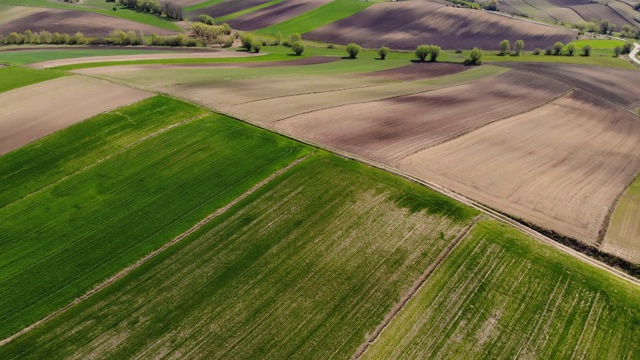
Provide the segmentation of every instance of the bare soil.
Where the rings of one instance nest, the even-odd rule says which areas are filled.
[[[376,48],[384,45],[396,49],[413,50],[419,44],[435,44],[447,49],[479,47],[485,49],[497,49],[500,41],[506,38],[514,41],[518,39],[524,40],[528,48],[545,48],[558,41],[566,43],[574,39],[577,33],[571,30],[541,24],[486,12],[462,8],[447,7],[443,3],[431,2],[408,1],[378,3],[350,17],[325,26],[304,35],[309,39],[343,44],[354,42],[368,48]]]
[[[0,24],[0,34],[7,34],[14,31],[22,33],[26,30],[37,31],[46,30],[52,32],[74,34],[79,31],[88,36],[106,36],[114,29],[126,31],[132,30],[138,32],[142,31],[146,34],[156,33],[159,34],[175,34],[175,32],[136,22],[130,21],[116,17],[109,16],[83,11],[66,10],[43,8],[26,16],[22,17]]]
[[[289,19],[310,11],[331,1],[332,0],[286,0],[282,2],[236,18],[228,21],[229,25],[236,29],[247,31],[252,31],[280,23]]]
[[[16,89],[0,94],[0,155],[16,149],[42,137],[75,123],[112,109],[137,102],[153,95],[148,93],[97,79],[75,76],[70,76]]]
[[[570,96],[564,97],[536,110],[489,125],[445,144],[417,153],[402,160],[399,164],[400,169],[416,176],[436,183],[496,209],[590,244],[595,244],[603,222],[619,193],[627,187],[640,168],[640,123],[635,116],[585,92],[579,90]]]
[[[609,19],[612,23],[617,25],[617,29],[620,30],[624,24],[629,24],[636,27],[638,24],[631,23],[611,8],[603,4],[595,2],[588,2],[580,0],[548,0],[552,3],[560,7],[564,7],[572,9],[578,13],[585,21],[589,21],[592,19],[596,19],[600,20],[605,19]]]
[[[402,67],[366,73],[363,75],[377,77],[385,79],[390,79],[407,81],[411,81],[421,79],[433,78],[442,76],[455,74],[469,69],[461,64],[445,63],[428,63],[415,63],[408,65]]]
[[[225,16],[240,11],[248,9],[252,7],[261,5],[270,1],[271,0],[235,0],[231,1],[224,1],[214,5],[204,8],[198,10],[191,14],[194,19],[200,14],[206,14],[211,16],[214,18]]]

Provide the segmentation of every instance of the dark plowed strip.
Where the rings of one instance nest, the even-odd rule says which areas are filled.
[[[194,18],[201,14],[206,14],[211,16],[215,18],[224,16],[256,6],[261,5],[270,1],[271,0],[228,0],[221,3],[216,4],[212,6],[200,9],[194,12],[189,14]]]
[[[468,69],[468,68],[459,64],[445,63],[416,63],[397,68],[371,72],[363,75],[389,79],[393,79],[407,81],[432,78],[455,74]]]
[[[235,29],[251,31],[277,24],[307,12],[327,3],[330,0],[286,0],[282,2],[254,12],[250,13],[229,21],[229,24]]]

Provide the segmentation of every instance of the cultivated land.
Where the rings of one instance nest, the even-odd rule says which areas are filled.
[[[617,25],[619,31],[623,25],[629,24],[633,26],[638,26],[638,24],[634,19],[640,17],[637,11],[633,10],[632,5],[619,1],[610,1],[601,3],[578,0],[504,0],[499,7],[501,12],[527,15],[529,18],[542,20],[548,22],[560,22],[572,24],[576,24],[594,19],[600,20],[609,19],[613,23]]]
[[[545,245],[540,244],[512,229],[493,221],[480,222],[459,245],[364,354],[363,359],[468,358],[526,358],[565,359],[569,358],[608,359],[637,358],[640,354],[637,339],[640,335],[640,292],[638,287],[622,281],[602,271],[594,269]]]
[[[101,80],[77,76],[70,76],[23,87],[0,94],[0,154],[6,153],[51,133],[105,111],[136,102],[152,95],[151,94]],[[34,82],[44,80],[37,72],[35,77],[30,77]],[[80,98],[83,104],[77,107],[71,112],[69,108],[76,105]],[[19,75],[30,76],[30,72],[19,71]],[[0,73],[11,70],[12,68],[0,69]]]
[[[636,179],[619,200],[611,218],[609,225],[602,247],[604,251],[611,253],[633,262],[640,263],[640,180]]]
[[[155,33],[162,34],[175,34],[175,30],[165,29],[150,25],[115,17],[84,11],[64,10],[45,8],[34,8],[25,16],[17,17],[7,21],[0,22],[0,34],[6,35],[13,31],[22,33],[26,30],[37,31],[46,30],[52,32],[75,34],[78,30],[86,36],[106,36],[114,29],[127,31],[132,30],[138,32],[142,31],[147,34]]]
[[[581,91],[569,95],[536,110],[486,126],[462,137],[405,158],[399,162],[399,168],[421,178],[430,180],[504,212],[591,244],[596,244],[605,218],[612,208],[617,197],[633,179],[640,168],[640,123],[635,116]]]
[[[486,49],[496,49],[500,41],[507,36],[513,41],[520,39],[524,40],[528,48],[532,49],[537,47],[544,48],[551,46],[557,41],[567,43],[574,39],[577,33],[573,31],[470,9],[446,7],[445,3],[408,1],[404,2],[382,3],[376,4],[352,16],[325,26],[306,34],[307,39],[343,44],[354,42],[369,48],[376,48],[384,45],[396,49],[413,50],[419,44],[436,44],[445,49],[469,49],[475,47]]]
[[[472,219],[474,211],[418,186],[364,166],[321,153],[297,165],[195,233],[109,288],[50,322],[0,349],[2,358],[75,357],[103,357],[107,358],[177,356],[205,358],[347,358],[420,275]]]
[[[465,84],[416,94],[329,108],[283,119],[272,125],[279,131],[344,151],[391,165],[407,156],[464,134],[494,121],[531,110],[566,93],[570,88],[560,83],[551,83],[545,78],[512,71],[502,75]],[[483,91],[473,91],[479,88]]]
[[[286,0],[276,4],[235,18],[227,22],[233,28],[247,31],[251,31],[274,25],[303,14],[316,8],[332,1],[333,0]]]
[[[188,11],[193,11],[189,15],[195,18],[200,14],[207,14],[214,18],[219,18],[245,10],[268,3],[272,0],[245,0],[223,1],[217,1],[206,1],[201,4],[196,5],[191,8],[187,8]]]
[[[83,47],[75,46],[71,47],[57,46],[48,48],[39,46],[34,48],[20,47],[0,49],[0,63],[16,66],[25,65],[33,63],[61,59],[65,59],[100,56],[127,55],[163,53],[170,51],[170,49],[152,48],[153,49],[144,48],[134,49]]]
[[[80,124],[0,158],[0,163],[14,182],[23,175],[24,159],[43,152],[41,166],[31,170],[44,175],[29,177],[34,184],[33,191],[0,209],[0,244],[3,254],[0,264],[0,336],[5,337],[68,303],[120,269],[167,242],[269,175],[307,152],[305,146],[218,115],[210,115],[204,110],[169,99],[161,99],[168,107],[133,107],[120,110]],[[60,177],[58,161],[67,164],[54,149],[77,145],[82,149],[79,162],[89,165],[76,168],[73,156],[68,175]],[[166,117],[167,112],[177,111],[173,121],[158,129],[156,123]],[[114,129],[117,143],[125,143],[108,152],[103,146],[113,147],[110,137]],[[123,119],[132,122],[131,128],[116,125]],[[78,138],[69,136],[68,131],[84,134]],[[98,143],[93,140],[96,136],[104,140]],[[103,131],[86,131],[95,127]],[[92,156],[87,160],[85,150]]]
[[[0,67],[0,76],[3,80],[0,84],[0,93],[21,87],[56,78],[67,75],[64,72],[51,70],[38,70],[19,67]]]

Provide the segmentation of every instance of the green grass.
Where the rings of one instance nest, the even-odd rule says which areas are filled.
[[[400,358],[521,358],[562,359],[573,358],[604,359],[639,358],[640,352],[640,288],[608,273],[531,239],[514,229],[493,221],[484,221],[463,241],[390,324],[365,354],[365,359]]]
[[[49,1],[45,0],[0,0],[0,5],[26,6],[52,8],[66,10],[74,10],[91,12],[119,18],[145,24],[172,31],[182,31],[180,27],[174,24],[171,20],[147,13],[144,13],[121,7],[117,5],[118,11],[112,11],[114,5],[112,2],[110,6],[98,6],[96,0],[87,4],[72,4],[56,0]],[[34,31],[41,29],[31,29]]]
[[[17,88],[60,77],[67,75],[64,72],[55,70],[47,70],[18,67],[0,67],[0,89],[0,93]]]
[[[204,64],[227,63],[239,63],[254,62],[295,60],[296,57],[289,56],[282,54],[267,54],[267,55],[251,57],[207,58],[185,58],[138,60],[124,61],[111,61],[77,64],[61,66],[53,68],[59,70],[72,70],[110,66],[135,65],[166,64]]]
[[[265,3],[233,13],[222,17],[217,18],[214,20],[218,23],[223,23],[227,21],[241,16],[250,13],[279,3],[285,0],[272,0]]]
[[[197,358],[301,358],[308,359],[347,358],[420,274],[474,215],[474,211],[420,186],[357,163],[320,153],[293,168],[244,200],[194,234],[103,291],[32,332],[1,348],[0,358],[78,357],[85,358],[91,353],[101,358],[159,357],[162,353]]]
[[[637,263],[640,262],[640,174],[638,174],[635,180],[626,190],[619,199],[612,214],[603,243],[603,249],[606,251],[616,253],[620,256]]]
[[[5,337],[66,304],[112,274],[175,237],[267,176],[307,152],[308,148],[300,144],[222,116],[213,114],[178,126],[170,125],[203,113],[197,108],[164,98],[156,98],[168,105],[155,107],[134,105],[65,130],[0,158],[0,166],[8,178],[7,183],[19,184],[18,188],[29,195],[0,208],[0,314],[0,337]],[[23,188],[19,178],[27,178],[31,183]],[[180,114],[167,123],[168,114]],[[29,161],[39,162],[40,166],[24,164]]]
[[[61,59],[100,56],[123,55],[150,54],[166,53],[169,51],[161,50],[148,50],[126,49],[99,49],[79,48],[52,50],[53,49],[39,50],[34,47],[23,48],[29,51],[0,51],[0,63],[17,66],[30,64],[45,61]]]
[[[184,12],[187,13],[204,8],[215,5],[222,2],[228,0],[205,0],[201,2],[190,6],[184,7]]]
[[[287,36],[294,33],[304,34],[322,26],[332,23],[361,11],[375,3],[374,1],[348,0],[335,0],[327,4],[293,18],[272,26],[258,30],[257,32],[270,35],[274,35],[279,32]]]

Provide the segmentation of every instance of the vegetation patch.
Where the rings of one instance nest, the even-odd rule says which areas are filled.
[[[0,81],[0,93],[17,88],[68,75],[63,72],[57,70],[39,69],[35,69],[19,67],[6,67],[4,68],[0,68],[0,77],[3,81]]]

